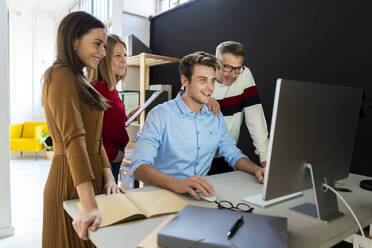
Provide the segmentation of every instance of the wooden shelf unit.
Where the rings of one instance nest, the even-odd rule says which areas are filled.
[[[142,106],[145,102],[145,90],[149,90],[149,75],[150,67],[160,65],[172,63],[179,63],[180,59],[179,58],[163,56],[145,53],[140,54],[135,56],[128,57],[127,66],[132,67],[139,67],[140,71],[140,105]],[[140,118],[139,125],[140,129],[144,123],[145,118],[145,114],[146,113],[142,112]]]

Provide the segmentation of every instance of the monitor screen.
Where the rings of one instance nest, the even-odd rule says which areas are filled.
[[[346,178],[349,174],[362,97],[362,89],[332,85],[278,79],[276,87],[270,135],[269,150],[264,184],[263,199],[268,200],[306,189],[314,186],[316,198],[316,205],[321,205],[322,183],[332,184],[337,180]],[[333,208],[338,206],[335,196],[336,206],[327,202],[328,207]],[[326,219],[329,217],[320,216],[317,209],[318,218]]]

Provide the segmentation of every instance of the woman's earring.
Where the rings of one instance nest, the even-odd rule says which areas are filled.
[[[75,52],[77,49],[75,46],[74,48]]]

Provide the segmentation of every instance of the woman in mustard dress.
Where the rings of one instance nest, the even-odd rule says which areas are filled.
[[[67,15],[61,22],[57,32],[57,57],[54,63],[44,74],[44,82],[42,95],[47,123],[53,140],[54,156],[44,191],[43,229],[42,242],[43,247],[95,247],[88,239],[87,232],[89,226],[93,232],[97,229],[101,221],[101,218],[94,195],[104,193],[108,194],[121,192],[120,188],[116,185],[107,156],[101,142],[103,112],[108,106],[105,99],[91,86],[84,76],[84,67],[96,68],[100,60],[106,55],[105,48],[107,36],[104,24],[96,18],[85,12],[79,11]],[[63,210],[63,201],[79,198],[84,209],[73,222],[70,216]]]

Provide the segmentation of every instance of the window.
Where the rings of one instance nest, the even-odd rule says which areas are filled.
[[[175,7],[179,5],[187,2],[191,0],[158,0],[158,13],[156,14],[159,14]]]
[[[80,9],[80,2],[78,2],[72,6],[69,10],[69,13],[77,11],[81,10]]]
[[[90,0],[80,0],[79,2],[80,6],[80,10],[90,13],[92,13],[92,1]]]
[[[109,19],[111,18],[112,12],[111,8],[112,2],[112,0],[93,0],[93,12],[92,14],[102,21],[104,22]]]
[[[69,10],[70,13],[76,11],[84,11],[89,13],[93,15],[102,21],[107,26],[108,32],[109,33],[111,33],[112,28],[112,24],[111,20],[112,16],[112,0],[80,0],[72,6]]]

